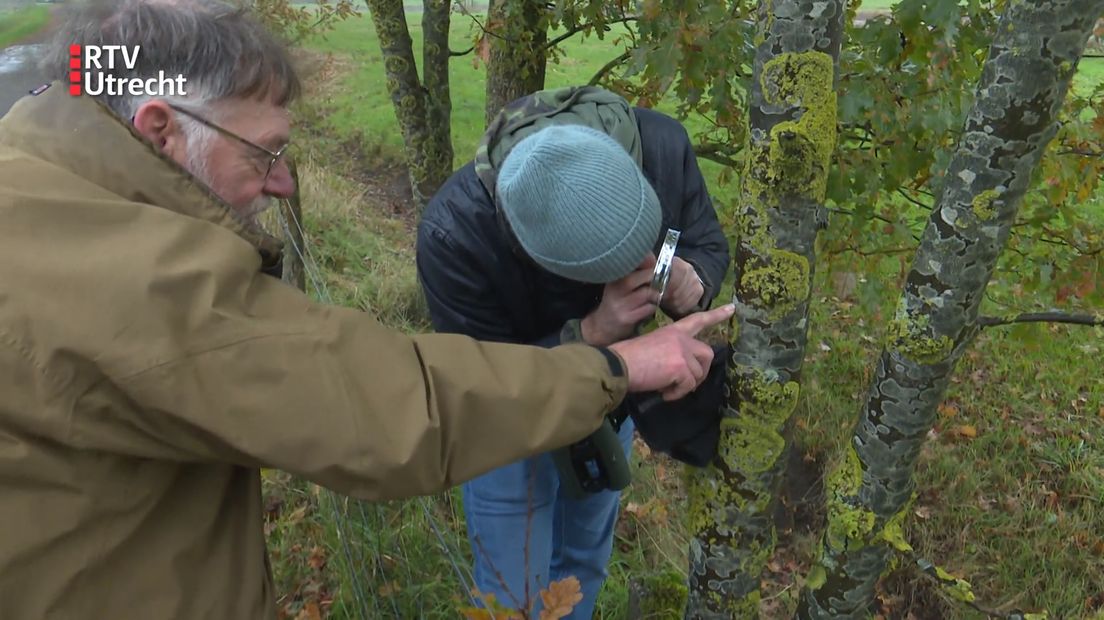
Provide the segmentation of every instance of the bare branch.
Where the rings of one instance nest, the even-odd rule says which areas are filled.
[[[1104,313],[1094,315],[1086,314],[1073,314],[1057,312],[1043,312],[1039,313],[1026,313],[1011,317],[997,317],[983,316],[978,318],[978,326],[987,327],[1009,325],[1015,323],[1022,323],[1045,322],[1073,324],[1091,326],[1104,326]]]
[[[475,50],[475,46],[473,46],[464,51],[460,52],[450,50],[449,53],[450,57],[460,57],[465,56],[471,53]]]

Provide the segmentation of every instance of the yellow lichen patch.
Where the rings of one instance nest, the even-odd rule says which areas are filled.
[[[753,375],[741,374],[736,383],[737,390],[751,396],[743,401],[741,416],[748,417],[769,428],[778,429],[787,421],[797,407],[800,385],[794,381],[783,383],[767,379],[762,372],[757,371]]]
[[[996,214],[996,209],[993,205],[994,201],[999,198],[1000,194],[998,191],[992,189],[981,192],[977,195],[972,202],[972,210],[979,220],[985,221],[993,218]]]
[[[912,502],[911,500],[887,521],[880,534],[880,538],[891,545],[895,549],[900,552],[909,553],[913,552],[913,549],[907,540],[904,534],[903,525],[906,518],[910,511]]]
[[[768,471],[782,454],[785,448],[785,441],[778,431],[746,417],[741,417],[735,419],[722,421],[721,434],[728,439],[718,445],[719,455],[730,469],[749,477],[755,474]]]
[[[792,106],[800,109],[798,118],[776,124],[771,130],[769,145],[753,145],[748,162],[746,188],[753,197],[795,195],[823,202],[827,185],[827,170],[837,137],[836,124],[837,113],[836,94],[833,87],[834,63],[830,56],[821,52],[810,51],[798,53],[784,53],[764,64],[760,79],[764,103],[774,106]]]
[[[837,551],[863,545],[869,540],[876,518],[874,513],[856,504],[858,492],[862,483],[862,465],[858,455],[853,446],[848,446],[844,460],[831,471],[828,477],[828,521],[825,535],[827,544],[832,550]]]
[[[805,257],[785,250],[771,249],[769,253],[770,263],[746,271],[742,276],[740,282],[741,287],[747,294],[744,299],[758,299],[768,311],[772,320],[777,320],[790,312],[808,298],[810,288],[809,265]]]

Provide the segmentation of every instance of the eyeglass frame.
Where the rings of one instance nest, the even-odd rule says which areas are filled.
[[[272,151],[240,136],[204,118],[196,113],[178,105],[169,103],[168,107],[189,117],[223,135],[262,152],[270,158],[263,179],[266,182],[276,164],[285,153],[290,146],[290,142],[286,144],[276,151]]]

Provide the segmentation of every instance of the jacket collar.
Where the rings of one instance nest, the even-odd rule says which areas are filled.
[[[0,142],[65,169],[128,200],[153,205],[228,228],[255,246],[262,256],[262,268],[270,267],[279,261],[283,242],[249,226],[236,217],[231,207],[222,201],[201,182],[155,148],[129,124],[123,122],[105,106],[89,96],[69,96],[64,84],[53,82],[45,92],[19,100],[0,121]]]

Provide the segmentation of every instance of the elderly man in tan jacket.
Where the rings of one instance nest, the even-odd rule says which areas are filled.
[[[48,61],[61,81],[20,101],[0,123],[0,618],[241,618],[274,618],[274,598],[263,537],[259,468],[280,468],[357,498],[384,499],[434,493],[504,464],[574,442],[593,432],[628,391],[659,390],[674,399],[698,386],[710,364],[712,349],[695,339],[697,331],[732,315],[729,306],[606,348],[570,344],[552,349],[488,343],[451,335],[404,336],[351,309],[323,306],[264,272],[279,256],[279,243],[251,225],[260,208],[295,189],[282,156],[290,135],[287,107],[300,88],[285,51],[248,17],[214,3],[125,1],[85,12],[63,29],[57,55]],[[69,95],[68,44],[141,46],[134,68],[115,70],[114,78],[184,75],[187,97]]]

